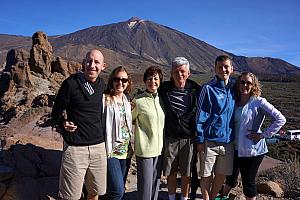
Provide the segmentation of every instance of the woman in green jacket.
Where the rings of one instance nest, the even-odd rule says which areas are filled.
[[[161,157],[163,145],[164,119],[165,116],[162,108],[161,101],[157,92],[163,78],[162,71],[158,66],[152,66],[146,70],[144,74],[144,81],[147,89],[141,94],[137,95],[133,101],[132,119],[135,126],[134,136],[135,138],[135,152],[137,163],[137,177],[138,199],[149,200],[154,200],[158,199],[158,193],[161,173],[162,161]]]

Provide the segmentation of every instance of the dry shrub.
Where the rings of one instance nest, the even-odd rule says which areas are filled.
[[[259,174],[259,179],[268,180],[280,183],[283,187],[284,191],[296,190],[300,190],[300,166],[299,159],[296,153],[295,152],[293,160],[286,160],[283,164],[277,167],[270,169],[264,171]]]

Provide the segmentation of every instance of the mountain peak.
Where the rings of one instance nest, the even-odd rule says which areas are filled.
[[[142,20],[137,17],[134,17],[130,18],[127,22],[127,23],[130,29],[133,29],[135,26],[137,24],[143,21],[144,20]]]
[[[133,22],[137,22],[141,20],[140,18],[136,17],[132,17],[127,21],[128,23]]]

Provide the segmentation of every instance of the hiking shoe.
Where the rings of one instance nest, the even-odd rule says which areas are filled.
[[[214,199],[215,200],[229,200],[229,197],[227,196],[219,196]]]

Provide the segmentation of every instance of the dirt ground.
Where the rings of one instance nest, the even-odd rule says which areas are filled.
[[[30,123],[20,128],[16,126],[14,128],[14,135],[6,138],[6,147],[17,143],[21,144],[25,144],[30,143],[35,145],[41,147],[48,149],[62,150],[63,140],[61,136],[50,127],[42,128]],[[137,184],[136,183],[136,168],[135,159],[133,158],[126,185],[126,190],[125,199],[131,200],[132,199],[136,199]],[[265,170],[276,166],[280,164],[280,161],[267,156],[266,156],[261,165],[259,171]],[[162,177],[159,195],[159,200],[167,200],[168,198],[166,181],[166,177]],[[202,199],[200,188],[198,188],[197,195],[197,199]],[[180,182],[177,190],[177,196],[180,197]],[[178,178],[178,183],[180,181],[179,176]]]

